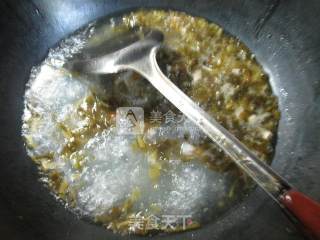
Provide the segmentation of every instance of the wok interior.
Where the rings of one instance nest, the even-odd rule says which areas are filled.
[[[66,211],[47,191],[38,181],[37,171],[31,161],[26,156],[20,135],[24,87],[29,75],[31,67],[42,60],[50,47],[82,25],[104,15],[110,16],[123,13],[139,7],[168,8],[187,12],[192,15],[204,17],[217,23],[233,35],[239,37],[251,50],[269,74],[273,89],[279,98],[282,115],[279,127],[276,153],[272,166],[294,185],[315,198],[319,197],[317,190],[320,180],[317,176],[318,158],[320,151],[318,146],[319,126],[319,69],[320,54],[318,45],[320,35],[316,29],[320,4],[314,1],[303,4],[296,0],[285,4],[280,2],[218,1],[194,1],[189,6],[180,1],[171,2],[141,1],[137,3],[132,2],[117,4],[111,1],[63,1],[37,2],[5,1],[0,4],[4,14],[0,17],[0,22],[4,24],[1,45],[2,54],[1,63],[1,113],[0,120],[2,124],[1,138],[0,185],[1,232],[15,239],[23,239],[27,236],[45,239],[123,239],[130,238],[115,235],[99,227],[77,219],[75,215]],[[293,240],[301,238],[277,207],[261,190],[258,189],[243,202],[218,221],[196,231],[179,234],[182,239],[207,239],[208,235],[214,238],[248,238],[256,234],[280,239],[290,236]],[[173,234],[165,239],[177,239]]]

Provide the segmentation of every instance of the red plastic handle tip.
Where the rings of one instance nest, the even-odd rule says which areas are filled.
[[[308,234],[314,239],[320,239],[320,204],[298,191],[294,190],[288,190],[280,199],[280,201],[286,208],[290,212],[303,224],[304,228]]]

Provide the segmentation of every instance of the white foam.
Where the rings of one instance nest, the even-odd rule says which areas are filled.
[[[79,191],[78,196],[79,207],[85,212],[91,214],[100,214],[114,206],[120,205],[131,193],[135,186],[143,188],[144,183],[148,181],[148,168],[146,156],[141,153],[133,151],[131,146],[133,140],[123,135],[116,135],[116,130],[113,128],[104,131],[93,138],[83,147],[83,152],[87,159],[85,167],[81,175],[80,180],[82,186]]]
[[[61,121],[69,114],[75,109],[75,104],[87,94],[88,88],[85,84],[78,80],[74,78],[67,72],[57,69],[45,64],[41,66],[37,76],[36,76],[31,85],[30,88],[26,93],[26,101],[31,102],[37,112],[43,114],[48,114],[55,115],[57,121]]]
[[[150,193],[148,199],[149,203],[156,203],[161,209],[161,215],[191,215],[195,219],[201,219],[203,210],[203,208],[212,206],[218,202],[225,193],[225,186],[223,182],[219,181],[223,176],[206,168],[206,166],[196,161],[192,161],[187,163],[184,163],[179,160],[170,160],[169,163],[168,170],[161,175],[157,189]]]
[[[32,135],[32,141],[35,146],[34,150],[33,151],[32,156],[38,156],[45,155],[49,153],[59,153],[63,147],[64,139],[63,133],[61,131],[57,126],[51,117],[46,116],[44,118],[37,120],[37,124],[36,127],[32,127],[30,128],[25,126],[25,134],[30,134],[31,137]]]

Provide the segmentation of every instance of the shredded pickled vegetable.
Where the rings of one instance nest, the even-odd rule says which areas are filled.
[[[181,12],[153,10],[141,10],[123,16],[120,20],[107,21],[99,25],[93,24],[62,42],[59,47],[51,50],[46,60],[32,71],[25,97],[25,109],[23,117],[23,134],[30,157],[37,163],[43,180],[56,195],[65,202],[67,207],[87,216],[112,230],[123,234],[127,233],[146,234],[160,231],[173,232],[195,229],[205,222],[211,221],[225,212],[248,192],[252,186],[248,179],[217,146],[205,137],[191,122],[186,119],[170,104],[144,79],[136,73],[129,71],[117,74],[102,85],[89,84],[82,76],[75,76],[61,66],[87,45],[97,44],[120,31],[126,31],[131,28],[155,28],[164,32],[166,48],[157,55],[159,64],[164,73],[204,109],[208,112],[263,160],[271,161],[279,116],[277,99],[273,94],[268,81],[268,77],[247,47],[237,39],[225,33],[222,28],[201,18],[191,16]],[[116,109],[123,106],[143,107],[145,115],[145,128],[143,135],[118,135],[115,127]],[[167,224],[168,216],[171,216],[172,227]],[[150,224],[150,220],[157,220],[157,224]]]

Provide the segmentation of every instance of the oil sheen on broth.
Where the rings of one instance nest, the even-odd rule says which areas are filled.
[[[152,10],[141,10],[116,19],[110,19],[91,24],[60,43],[58,47],[50,50],[48,56],[41,65],[32,70],[25,95],[25,106],[23,118],[23,134],[29,155],[38,166],[43,181],[58,198],[64,200],[66,207],[83,216],[87,216],[109,229],[122,234],[130,233],[145,234],[162,231],[168,232],[190,230],[216,219],[247,195],[253,185],[246,175],[240,171],[224,153],[171,105],[144,79],[136,73],[129,71],[110,76],[106,79],[96,76],[87,77],[74,75],[62,68],[63,64],[81,52],[85,46],[94,46],[119,33],[134,27],[160,29],[164,34],[166,47],[158,55],[158,61],[164,73],[201,106],[264,161],[270,161],[273,153],[273,143],[279,118],[277,99],[273,96],[267,76],[250,51],[238,40],[224,33],[222,28],[201,18],[193,17],[180,12]],[[145,115],[145,127],[143,135],[119,135],[115,126],[115,108],[123,106],[143,107]],[[172,121],[166,121],[169,113]]]

